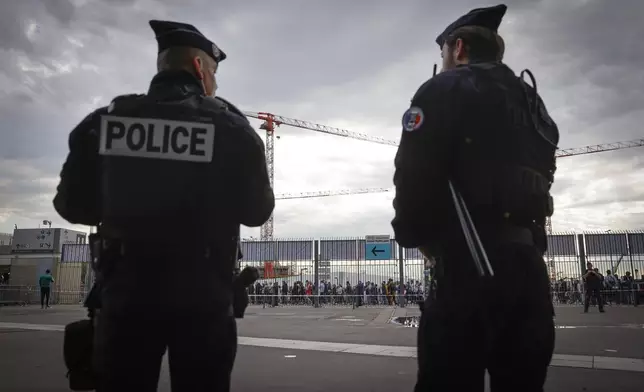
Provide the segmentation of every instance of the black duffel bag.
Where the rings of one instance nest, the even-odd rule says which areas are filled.
[[[86,319],[70,323],[65,326],[64,335],[64,343],[63,352],[65,364],[68,370],[67,376],[70,389],[74,391],[93,391],[96,387],[96,379],[93,364],[93,350],[94,334],[93,319]]]

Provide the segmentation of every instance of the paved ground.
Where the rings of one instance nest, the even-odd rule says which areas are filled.
[[[412,390],[416,367],[414,352],[416,329],[387,324],[390,317],[419,314],[415,308],[404,309],[278,308],[250,307],[246,319],[239,321],[240,346],[234,374],[234,391],[301,391],[304,387],[309,391],[363,391]],[[609,368],[629,369],[629,363],[617,358],[611,363],[609,357],[644,358],[644,308],[607,308],[607,314],[598,314],[594,308],[589,315],[574,307],[557,307],[557,353],[583,355],[589,357],[571,357],[559,355],[551,368],[547,391],[642,391],[644,382],[643,361],[633,361],[629,371],[597,370]],[[75,306],[53,308],[45,311],[32,307],[0,309],[0,389],[13,392],[50,391],[66,391],[65,371],[61,359],[62,335],[59,327],[84,315],[84,311]],[[169,391],[166,366],[160,384],[160,391]],[[11,327],[11,323],[31,324]]]
[[[414,346],[416,342],[416,332],[412,329],[388,325],[376,319],[383,313],[383,309],[341,309],[325,308],[321,309],[305,308],[265,308],[258,307],[249,309],[245,320],[239,324],[239,334],[243,336],[372,344]],[[585,315],[582,308],[566,306],[556,308],[556,320],[558,327],[555,353],[597,356],[612,356],[638,358],[644,359],[644,307],[607,307],[607,312],[601,315],[594,307]],[[421,314],[416,308],[411,307],[404,310],[399,308],[395,315],[400,316]],[[316,325],[313,330],[310,325]]]

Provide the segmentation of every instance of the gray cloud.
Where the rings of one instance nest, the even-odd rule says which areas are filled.
[[[0,19],[0,134],[0,231],[10,231],[15,222],[24,227],[55,216],[50,203],[61,164],[67,152],[67,134],[83,117],[118,94],[144,92],[154,71],[155,42],[146,21],[154,18],[179,20],[194,24],[230,55],[219,71],[220,93],[243,109],[270,112],[393,139],[400,137],[400,117],[418,86],[430,76],[432,64],[441,60],[433,38],[449,23],[469,9],[488,3],[476,0],[442,3],[412,0],[395,5],[389,1],[354,2],[248,1],[218,1],[215,5],[204,0],[177,2],[166,0],[25,0],[4,3]],[[644,4],[636,0],[622,0],[618,7],[603,1],[508,1],[509,11],[500,31],[507,43],[506,62],[517,71],[527,67],[535,73],[540,91],[562,131],[562,148],[643,137],[640,125],[644,120],[644,59],[637,49],[644,27],[637,19],[644,11]],[[644,226],[644,189],[636,185],[644,179],[641,149],[562,159],[554,189],[559,207],[552,223],[561,230],[587,228],[632,228]],[[276,192],[391,186],[395,148],[342,139],[284,126],[277,129],[281,139],[276,142]],[[276,235],[290,237],[348,235],[390,232],[391,193],[277,202]]]

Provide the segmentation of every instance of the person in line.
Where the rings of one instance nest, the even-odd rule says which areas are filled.
[[[39,277],[39,283],[41,303],[41,308],[43,309],[50,308],[49,301],[50,303],[51,289],[52,285],[55,281],[49,269],[47,269],[44,274]]]

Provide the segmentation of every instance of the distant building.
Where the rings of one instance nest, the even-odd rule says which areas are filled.
[[[34,229],[15,229],[13,234],[12,249],[12,253],[54,253],[61,254],[63,244],[83,244],[87,242],[87,233],[78,231],[70,230],[62,228],[38,228]]]
[[[65,283],[62,274],[67,275],[60,267],[63,244],[87,244],[87,233],[63,228],[35,228],[31,229],[14,229],[10,254],[1,256],[0,264],[9,265],[12,285],[23,285],[32,286],[37,284],[39,276],[49,269],[54,275],[59,285]]]
[[[5,233],[0,233],[0,246],[7,245],[11,245],[13,236],[11,235],[13,234]]]

